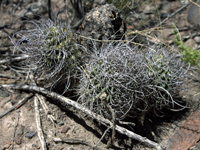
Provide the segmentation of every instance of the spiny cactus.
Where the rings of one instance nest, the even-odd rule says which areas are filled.
[[[54,77],[59,78],[63,74],[71,75],[76,70],[76,66],[79,65],[80,60],[81,52],[80,48],[77,48],[76,40],[74,36],[70,27],[62,24],[59,24],[50,20],[45,21],[41,20],[39,21],[31,22],[36,26],[32,29],[18,32],[16,32],[22,34],[21,39],[15,44],[15,48],[16,48],[21,52],[30,56],[30,59],[28,59],[26,65],[35,70],[38,75],[44,75],[49,78],[53,78]],[[23,42],[26,41],[26,43]]]
[[[111,114],[107,106],[108,103],[116,113],[116,120],[122,120],[128,116],[137,117],[139,121],[142,125],[146,114],[153,115],[159,115],[163,108],[173,108],[174,104],[178,104],[174,98],[178,94],[179,88],[182,82],[182,77],[184,77],[186,71],[183,68],[183,63],[180,58],[178,58],[176,52],[171,53],[167,50],[160,47],[152,49],[148,49],[142,50],[137,47],[133,48],[129,47],[128,44],[116,43],[111,43],[107,46],[100,49],[102,50],[95,50],[88,63],[82,68],[82,72],[80,76],[80,84],[78,90],[79,96],[78,102],[88,107],[93,111],[104,116],[106,118],[111,119]]]

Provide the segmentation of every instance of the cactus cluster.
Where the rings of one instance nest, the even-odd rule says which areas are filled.
[[[21,39],[14,46],[23,53],[28,55],[31,57],[27,61],[26,65],[35,70],[38,75],[42,75],[49,76],[46,78],[51,78],[61,76],[61,74],[69,74],[74,71],[79,63],[79,58],[81,55],[81,50],[77,46],[75,37],[72,32],[71,28],[68,26],[64,26],[63,24],[59,24],[50,20],[45,21],[42,20],[33,22],[35,26],[33,29],[28,30],[19,32],[22,34]],[[26,43],[23,42],[26,41]]]
[[[159,115],[163,108],[173,108],[174,104],[178,104],[173,97],[177,95],[182,82],[180,77],[184,77],[185,71],[183,68],[183,63],[178,56],[176,52],[171,53],[167,50],[160,47],[152,49],[147,49],[143,50],[138,48],[139,47],[131,48],[128,44],[118,43],[111,43],[107,46],[100,49],[102,50],[96,50],[87,64],[82,68],[82,72],[80,76],[80,83],[78,92],[80,95],[78,102],[88,107],[93,111],[104,116],[106,118],[111,119],[111,114],[107,106],[108,103],[115,112],[117,120],[123,120],[128,116],[137,117],[139,122],[143,123],[146,114]]]
[[[180,106],[174,97],[178,95],[184,77],[187,70],[183,67],[185,63],[181,61],[180,53],[157,45],[152,46],[148,45],[149,48],[142,48],[130,43],[124,43],[119,41],[98,44],[90,38],[85,40],[86,41],[85,45],[78,45],[76,40],[83,36],[78,37],[79,33],[75,36],[70,27],[49,20],[45,21],[42,20],[33,22],[35,26],[33,29],[17,32],[22,34],[20,40],[14,45],[21,53],[29,55],[31,59],[27,59],[25,65],[34,70],[37,76],[43,75],[48,78],[59,80],[64,74],[68,81],[69,77],[73,76],[73,79],[78,82],[77,92],[79,97],[77,101],[81,104],[89,108],[94,112],[99,114],[111,120],[112,116],[109,109],[110,107],[115,111],[117,120],[123,120],[129,116],[138,118],[138,121],[143,124],[146,114],[160,116],[164,108],[172,108],[176,105]],[[99,30],[95,30],[91,35],[98,35],[98,31],[103,32]],[[98,14],[98,8],[93,10]],[[92,14],[88,14],[89,18],[91,19]],[[89,28],[91,26],[86,26],[85,29]],[[110,5],[105,5],[106,9]],[[98,29],[95,25],[93,29]],[[91,41],[88,46],[87,41]],[[96,40],[101,40],[102,38]]]

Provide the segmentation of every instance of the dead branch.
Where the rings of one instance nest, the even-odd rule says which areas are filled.
[[[0,118],[1,118],[10,112],[14,110],[19,108],[20,107],[24,104],[25,104],[26,101],[32,96],[34,95],[32,94],[27,94],[23,99],[10,108],[2,113],[1,115],[0,113]]]
[[[0,64],[9,63],[16,61],[24,60],[25,59],[30,57],[28,55],[24,55],[24,56],[12,58],[3,60],[0,61]]]
[[[94,148],[98,146],[98,145],[102,140],[105,136],[109,129],[113,128],[112,127],[108,127],[104,132],[103,134],[97,143],[94,147]]]
[[[94,149],[99,149],[97,148],[93,148],[95,147],[91,146],[91,144],[83,140],[78,139],[76,138],[77,139],[67,138],[63,138],[57,137],[52,139],[54,140],[52,141],[57,142],[61,142],[69,144],[80,144],[88,146]]]
[[[51,115],[51,113],[46,104],[43,96],[36,93],[37,98],[39,99],[40,103],[42,106],[44,110],[46,115],[47,115],[47,119],[48,118],[52,121],[53,125],[55,121],[56,123],[56,119]],[[32,73],[29,75],[28,76],[32,82],[32,85],[37,86],[37,85],[35,81]]]
[[[56,120],[53,116],[51,112],[46,104],[43,96],[38,94],[36,94],[37,98],[39,99],[40,103],[42,106],[44,111],[47,116],[48,119],[49,117],[49,121],[50,119],[53,124],[54,122],[55,124]]]
[[[28,90],[38,92],[44,94],[49,97],[60,101],[62,103],[67,103],[67,104],[72,106],[82,111],[88,115],[92,117],[98,121],[103,124],[108,124],[111,126],[113,126],[113,124],[107,119],[93,112],[87,108],[78,103],[67,98],[54,92],[51,92],[43,88],[35,86],[23,85],[7,84],[9,85],[2,85],[2,87],[9,88],[25,90]],[[118,125],[117,124],[115,129],[118,131],[118,132],[127,136],[130,138],[137,140],[151,147],[153,147],[157,149],[158,150],[163,150],[164,148],[160,145],[159,144],[154,142],[150,140],[145,137],[143,137]]]
[[[47,150],[46,143],[44,138],[42,129],[41,124],[39,110],[38,105],[39,101],[38,103],[38,99],[35,95],[34,97],[34,101],[35,111],[35,117],[37,129],[38,136],[41,144],[42,150]]]

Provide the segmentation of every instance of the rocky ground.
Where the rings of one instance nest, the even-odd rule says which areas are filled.
[[[39,106],[40,115],[46,144],[50,150],[82,150],[93,149],[89,146],[94,146],[98,144],[97,149],[105,149],[109,135],[107,135],[99,142],[106,128],[105,126],[101,125],[88,116],[70,106],[64,104],[52,99],[47,98],[46,103],[57,123],[52,123],[47,117],[48,114],[46,114],[41,106]],[[166,1],[157,0],[154,2],[148,2],[139,7],[136,14],[133,14],[127,17],[128,22],[127,27],[128,32],[134,29],[138,29],[144,24],[143,28],[149,29],[159,24],[158,16],[156,12],[159,10],[159,14],[164,17],[169,15],[175,12],[174,16],[170,17],[166,22],[162,24],[162,30],[158,25],[158,30],[153,30],[150,34],[149,40],[159,42],[163,42],[173,47],[174,45],[173,41],[174,37],[171,33],[173,29],[172,27],[172,23],[176,25],[185,44],[190,48],[199,50],[200,36],[199,28],[194,26],[198,22],[193,15],[189,15],[190,24],[187,18],[191,4],[177,12],[176,11],[178,10],[183,6],[179,0],[171,1]],[[18,22],[17,18],[22,12],[26,6],[37,1],[34,0],[29,0],[25,2],[18,0],[14,0],[11,2],[4,0],[0,6],[0,13],[1,17],[0,22],[0,107],[0,114],[9,109],[18,102],[23,99],[26,95],[31,93],[27,91],[6,89],[1,86],[1,84],[11,84],[9,83],[23,84],[26,77],[22,71],[17,73],[14,67],[17,63],[1,63],[2,60],[15,57],[17,55],[12,53],[14,48],[9,36],[12,37],[13,33],[23,29],[24,25],[20,23],[16,24]],[[187,103],[189,108],[182,111],[174,112],[167,112],[167,115],[163,118],[149,118],[149,122],[144,126],[126,126],[129,130],[148,138],[151,140],[166,146],[168,141],[172,136],[192,113],[199,110],[200,91],[199,81],[200,83],[200,74],[199,67],[193,66],[188,73],[188,79],[182,87],[183,91],[179,93]],[[33,97],[30,97],[27,102],[13,111],[3,117],[0,118],[0,149],[28,150],[41,149],[41,145],[38,136],[35,120],[35,111]],[[127,137],[124,135],[117,133],[115,139],[113,149],[133,149],[144,150],[153,149]],[[63,1],[56,0],[52,0],[53,13],[54,12],[64,7]],[[198,137],[195,145],[190,145],[190,149],[200,149],[198,146]],[[58,19],[63,20],[67,17],[65,13],[61,13]],[[45,18],[49,17],[45,9],[42,15]],[[61,138],[66,142],[56,142],[57,138]],[[70,7],[68,3],[66,7]]]

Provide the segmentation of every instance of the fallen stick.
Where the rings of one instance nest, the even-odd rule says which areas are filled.
[[[27,95],[20,101],[10,108],[5,111],[1,114],[0,113],[0,118],[1,118],[10,112],[16,109],[17,109],[23,105],[33,94],[29,94]]]
[[[37,96],[34,96],[34,100],[35,112],[35,118],[37,130],[37,132],[41,145],[42,150],[47,150],[47,148],[46,143],[44,138],[42,129],[41,124],[39,111],[38,104],[39,103],[38,100]]]
[[[2,85],[2,87],[7,88],[17,89],[24,90],[28,90],[33,91],[44,94],[49,97],[60,101],[62,103],[66,103],[82,111],[88,115],[92,117],[98,121],[103,124],[108,124],[111,126],[113,126],[112,122],[111,122],[103,117],[93,112],[87,108],[76,102],[65,97],[54,92],[51,92],[43,88],[35,86],[23,85],[7,84],[9,85]],[[125,135],[129,137],[130,138],[137,140],[151,147],[156,148],[156,150],[163,150],[164,148],[160,145],[157,143],[150,140],[145,137],[143,137],[118,125],[116,125],[115,129],[120,133]]]
[[[24,55],[24,56],[12,58],[3,60],[0,61],[0,64],[9,63],[16,61],[24,60],[25,59],[30,57],[28,55]]]
[[[36,95],[39,100],[41,105],[42,105],[43,109],[44,110],[46,115],[47,115],[47,118],[49,118],[49,121],[50,119],[53,124],[54,122],[55,124],[56,120],[53,116],[51,112],[46,104],[43,96],[38,94],[36,94]]]
[[[95,150],[99,148],[96,147],[91,146],[91,144],[90,143],[80,139],[75,138],[77,139],[68,138],[64,138],[56,137],[52,139],[54,140],[53,141],[57,143],[60,142],[70,144],[80,144],[88,146],[94,150],[95,148]]]

